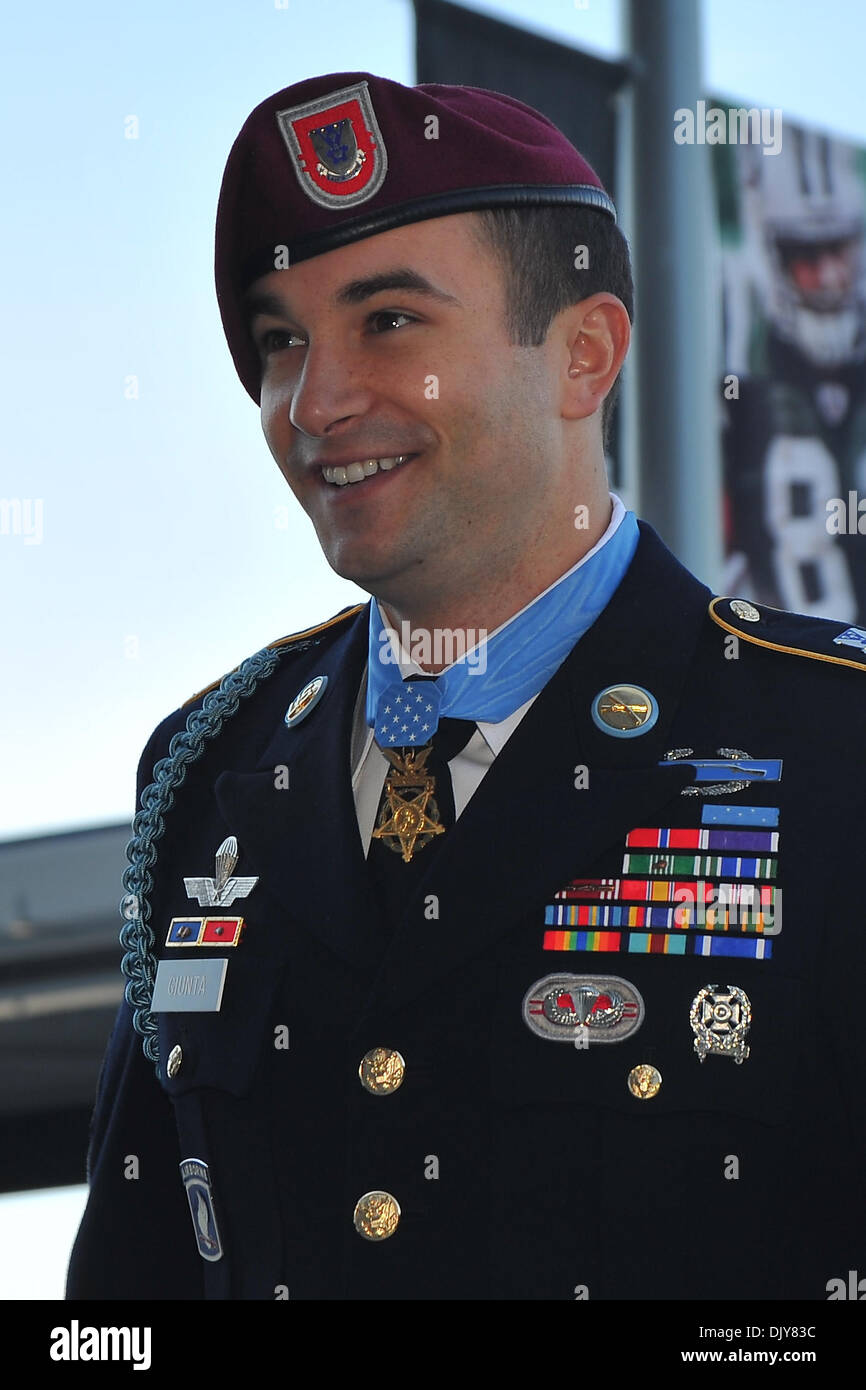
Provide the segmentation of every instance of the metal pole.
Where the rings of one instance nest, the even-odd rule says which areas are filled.
[[[638,503],[641,514],[652,524],[683,563],[714,589],[722,582],[722,541],[720,420],[721,360],[720,311],[715,273],[715,227],[709,147],[705,143],[677,144],[675,112],[688,107],[696,115],[703,92],[700,56],[700,0],[628,0],[628,46],[634,73],[632,168],[635,213],[631,234],[636,286],[635,338],[637,347],[635,380],[638,392]]]

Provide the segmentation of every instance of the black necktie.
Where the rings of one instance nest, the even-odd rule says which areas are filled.
[[[430,866],[443,839],[456,820],[454,800],[449,763],[467,744],[476,728],[474,721],[446,717],[441,719],[426,753],[418,748],[396,750],[398,765],[390,768],[385,781],[375,824],[385,833],[371,839],[367,860],[371,881],[380,902],[387,926],[394,928],[414,887]],[[400,769],[416,765],[416,774],[405,774]],[[427,792],[428,779],[434,782],[433,789]],[[419,676],[408,678],[417,684]]]

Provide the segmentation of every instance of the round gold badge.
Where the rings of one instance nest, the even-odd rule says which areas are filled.
[[[390,1095],[398,1089],[403,1081],[405,1073],[405,1061],[398,1051],[380,1047],[371,1050],[363,1057],[359,1066],[359,1078],[364,1088],[373,1095]]]
[[[621,738],[628,738],[647,733],[655,724],[658,717],[658,704],[650,692],[635,685],[623,684],[605,688],[595,698],[592,705],[592,718],[597,727],[607,734]]]
[[[654,1066],[647,1064],[640,1064],[629,1072],[627,1080],[628,1087],[632,1095],[639,1099],[650,1099],[656,1096],[662,1084],[662,1078],[660,1073]]]
[[[373,1241],[382,1241],[392,1236],[398,1227],[401,1213],[399,1204],[391,1194],[376,1190],[367,1193],[359,1199],[354,1210],[353,1218],[356,1231],[366,1239]]]
[[[168,1057],[166,1066],[167,1074],[170,1079],[174,1079],[179,1073],[182,1065],[183,1055],[180,1045],[175,1045],[171,1050]]]

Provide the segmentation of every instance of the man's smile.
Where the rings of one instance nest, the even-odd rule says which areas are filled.
[[[340,487],[365,481],[380,472],[389,472],[415,458],[418,454],[400,454],[400,455],[354,460],[344,464],[322,466],[321,473],[326,483]]]

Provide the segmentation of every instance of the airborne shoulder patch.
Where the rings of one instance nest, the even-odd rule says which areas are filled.
[[[348,621],[359,613],[365,605],[359,604],[343,610],[332,617],[310,628],[275,640],[267,644],[267,650],[277,650],[292,647],[316,638],[321,634]],[[197,692],[182,703],[182,709],[196,702],[218,687],[225,676],[222,676]]]
[[[743,600],[718,596],[712,599],[707,614],[718,627],[755,646],[820,662],[866,670],[866,630],[850,626],[844,622],[798,614]]]

